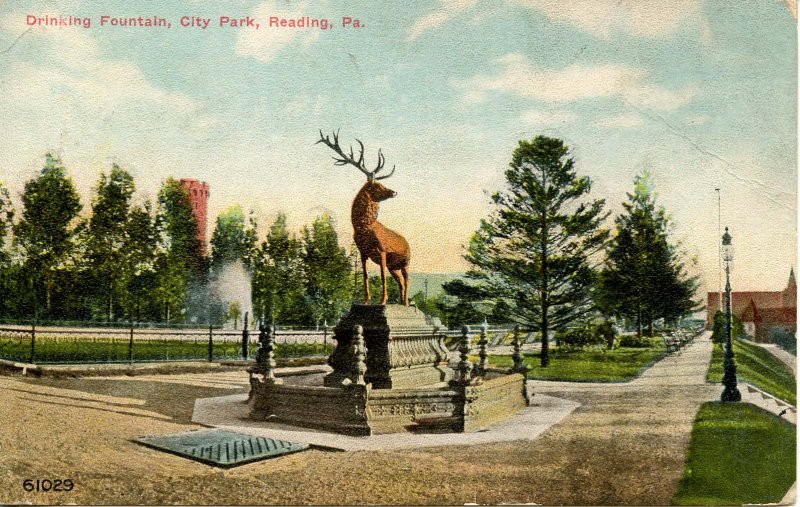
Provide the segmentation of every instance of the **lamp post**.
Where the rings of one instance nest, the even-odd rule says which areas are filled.
[[[730,263],[733,259],[733,247],[731,243],[731,236],[728,232],[727,226],[722,237],[722,257],[725,262],[726,284],[725,288],[726,294],[726,316],[725,341],[723,359],[723,379],[724,389],[721,396],[721,401],[726,402],[737,402],[741,400],[741,395],[737,387],[736,368],[732,346],[731,286],[730,283]]]

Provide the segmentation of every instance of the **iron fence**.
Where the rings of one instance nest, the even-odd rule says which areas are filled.
[[[137,327],[105,329],[54,327],[41,327],[34,324],[29,326],[9,325],[0,327],[0,359],[38,364],[120,363],[182,361],[214,361],[252,358],[257,350],[258,332],[249,329],[241,330],[227,330],[213,327],[186,329],[158,329]],[[332,351],[331,329],[325,328],[320,330],[312,329],[277,330],[275,356],[281,358],[326,355]]]

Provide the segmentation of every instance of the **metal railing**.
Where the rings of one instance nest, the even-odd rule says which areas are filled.
[[[126,329],[99,329],[31,326],[0,326],[0,359],[38,364],[120,363],[178,361],[214,361],[252,358],[257,348],[258,331],[248,330],[226,330],[214,327],[186,329],[156,329],[131,326]],[[277,358],[302,357],[330,354],[332,348],[331,329],[325,328],[320,330],[312,329],[278,330],[275,337],[276,347],[275,354]]]

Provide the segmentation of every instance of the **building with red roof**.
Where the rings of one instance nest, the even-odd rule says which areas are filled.
[[[770,334],[774,328],[781,328],[794,334],[796,333],[796,312],[797,286],[793,269],[791,269],[786,289],[777,292],[759,291],[753,291],[731,292],[731,311],[743,324],[748,335],[758,342],[770,342]],[[707,302],[707,328],[711,329],[713,325],[713,316],[720,307],[719,292],[709,292]],[[724,312],[724,294],[721,307]]]

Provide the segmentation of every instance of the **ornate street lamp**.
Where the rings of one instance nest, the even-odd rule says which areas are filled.
[[[733,259],[733,247],[731,243],[731,236],[728,232],[727,226],[722,237],[722,258],[725,262],[726,282],[726,330],[723,360],[723,379],[724,389],[721,396],[721,401],[726,402],[737,402],[741,400],[741,395],[737,387],[736,368],[732,346],[732,331],[730,269],[730,264]]]

